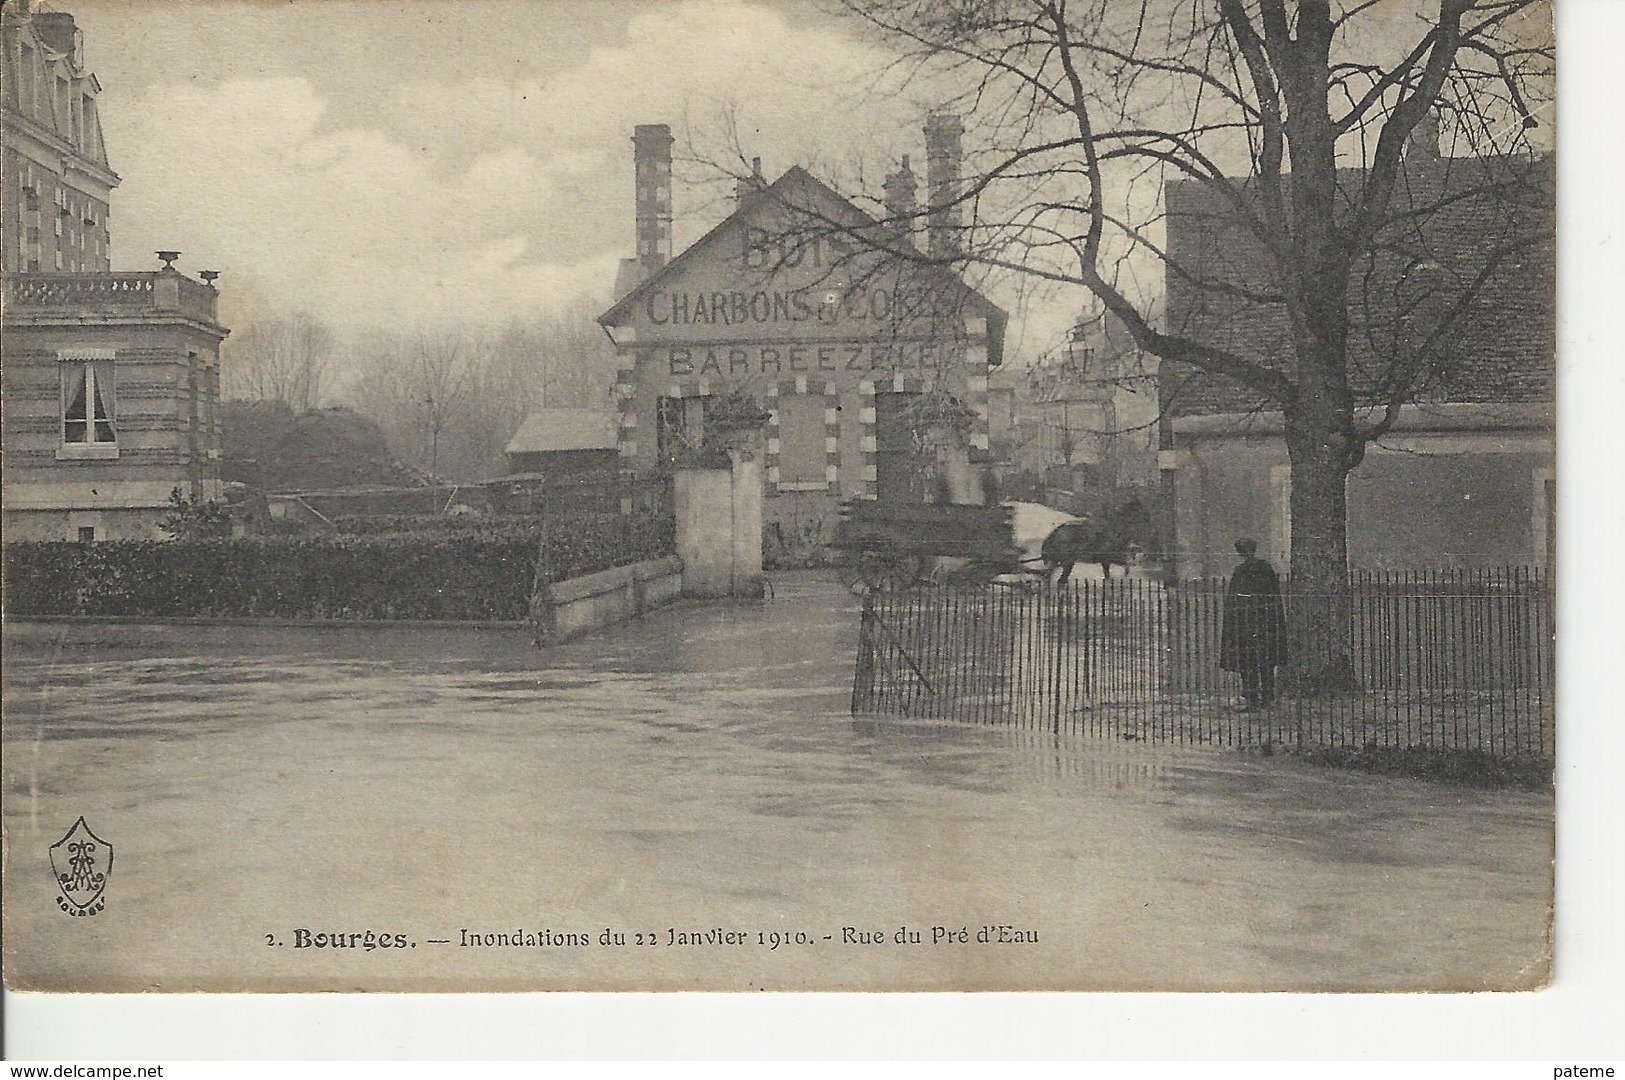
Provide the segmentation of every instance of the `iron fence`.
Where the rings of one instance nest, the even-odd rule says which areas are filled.
[[[1346,604],[1352,686],[1333,690],[1284,684],[1279,698],[1266,708],[1243,708],[1240,677],[1222,664],[1225,581],[1163,583],[1141,580],[1074,581],[1061,588],[937,585],[872,590],[864,600],[852,701],[854,714],[929,717],[1161,741],[1330,748],[1476,751],[1495,758],[1552,761],[1555,742],[1553,600],[1546,574],[1520,567],[1488,570],[1352,574]],[[1288,581],[1283,587],[1286,605],[1298,602]]]

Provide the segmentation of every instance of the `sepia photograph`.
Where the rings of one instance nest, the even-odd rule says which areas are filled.
[[[1558,790],[1556,34],[1549,0],[5,0],[3,18],[3,854],[5,986],[14,993],[685,991],[1463,992],[1544,990],[1552,981]]]

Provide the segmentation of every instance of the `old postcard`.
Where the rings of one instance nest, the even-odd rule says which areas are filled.
[[[4,14],[4,973],[12,991],[1505,991],[1543,988],[1552,976],[1556,672],[1555,52],[1551,5],[1537,0],[1293,3],[921,0],[462,0],[9,1]]]

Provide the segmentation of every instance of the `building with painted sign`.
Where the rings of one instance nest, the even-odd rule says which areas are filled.
[[[671,256],[671,135],[664,124],[638,127],[635,145],[638,258],[625,262],[615,304],[599,319],[616,344],[619,366],[615,386],[619,450],[626,466],[640,470],[655,468],[703,442],[708,409],[723,399],[753,398],[768,414],[764,464],[767,517],[770,523],[828,521],[842,498],[922,499],[933,494],[922,477],[940,466],[956,501],[979,501],[971,475],[989,449],[988,374],[1001,360],[1007,314],[946,268],[957,231],[956,210],[931,211],[923,249],[903,228],[888,223],[912,217],[915,182],[906,160],[887,182],[888,224],[881,223],[799,166],[769,184],[758,175],[739,184],[735,210],[675,259]],[[952,117],[934,117],[927,130],[930,191],[949,191],[956,181],[959,125]],[[944,407],[960,419],[957,436],[922,452],[922,418]]]

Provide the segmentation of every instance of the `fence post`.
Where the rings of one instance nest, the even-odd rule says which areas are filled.
[[[1061,727],[1062,699],[1062,686],[1064,667],[1065,641],[1065,606],[1063,593],[1058,589],[1054,595],[1054,607],[1050,617],[1051,628],[1055,641],[1053,668],[1053,675],[1050,686],[1050,692],[1052,696],[1052,734],[1059,735]]]
[[[623,470],[617,473],[617,503],[621,517],[622,551],[632,553],[634,544],[633,481],[631,474]]]
[[[873,591],[869,590],[864,593],[861,615],[852,694],[852,711],[854,715],[869,711],[873,705],[875,666],[873,622],[875,618]]]
[[[553,579],[553,561],[550,541],[551,529],[544,487],[542,497],[542,513],[540,517],[539,535],[529,603],[529,618],[533,628],[533,644],[539,647],[550,644],[556,632],[556,617],[551,590]]]

